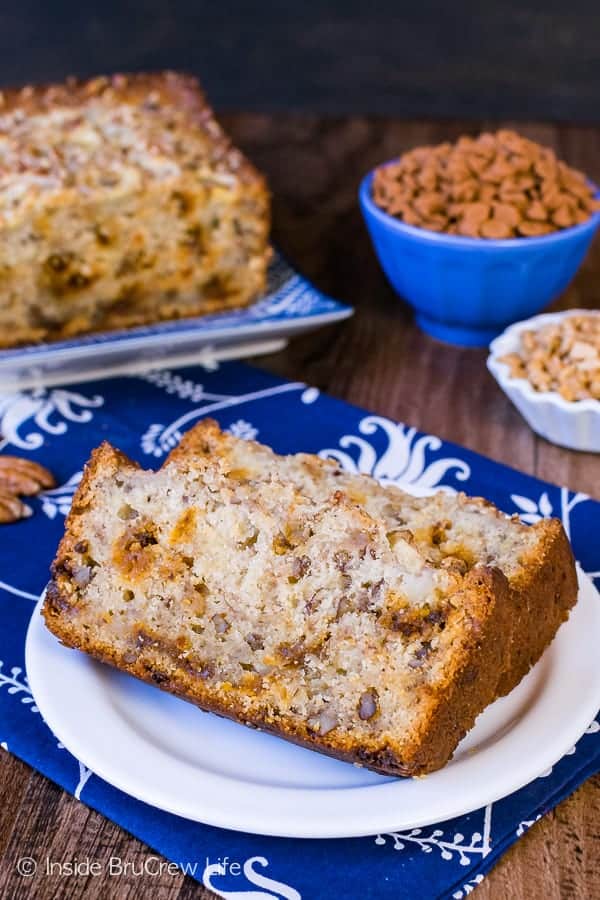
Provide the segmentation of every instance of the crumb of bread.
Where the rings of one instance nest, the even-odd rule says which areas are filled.
[[[205,422],[192,429],[158,472],[143,471],[106,443],[94,454],[75,497],[43,610],[48,627],[63,641],[201,706],[330,754],[388,774],[420,775],[443,766],[480,711],[500,693],[503,679],[514,676],[514,627],[518,594],[497,565],[514,552],[513,537],[523,527],[513,522],[502,547],[491,561],[475,558],[482,547],[474,518],[488,515],[477,501],[458,501],[473,505],[469,553],[459,549],[449,524],[446,539],[415,537],[423,511],[416,507],[411,529],[398,521],[397,499],[370,479],[343,475],[334,465],[310,456],[279,457],[263,446],[224,435],[215,423]],[[524,528],[522,554],[528,554],[527,542],[531,531]]]
[[[90,331],[109,330],[161,320],[195,315],[247,304],[264,288],[268,258],[269,200],[263,179],[221,131],[195,79],[169,72],[163,74],[122,76],[3,92],[0,107],[0,227],[3,236],[1,259],[4,301],[0,306],[0,347],[63,338]]]

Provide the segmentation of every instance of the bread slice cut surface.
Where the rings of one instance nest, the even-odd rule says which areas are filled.
[[[209,424],[195,433],[197,453],[184,444],[157,472],[144,471],[106,443],[94,452],[74,499],[43,610],[47,626],[64,642],[202,707],[324,752],[393,776],[423,774],[444,765],[481,710],[495,698],[511,647],[510,593],[506,577],[494,566],[475,564],[468,569],[432,562],[403,528],[390,529],[389,520],[357,502],[333,475],[333,489],[310,490],[273,466],[264,470],[259,445],[243,445],[254,462],[250,465],[210,446]]]
[[[220,456],[231,468],[245,471],[252,479],[262,479],[274,472],[280,480],[292,482],[302,495],[322,499],[337,489],[343,491],[348,500],[383,522],[391,540],[401,537],[410,543],[431,563],[465,575],[475,567],[497,567],[507,577],[509,591],[508,599],[511,636],[506,668],[499,681],[499,694],[506,694],[515,687],[539,659],[577,599],[578,588],[573,554],[562,524],[559,519],[542,519],[531,526],[525,525],[515,516],[507,516],[486,500],[440,490],[430,496],[416,497],[393,485],[382,485],[369,476],[344,472],[336,462],[309,454],[277,455],[270,448],[255,442],[243,441],[221,431],[216,422],[205,420],[186,433],[172,456],[188,455],[197,459],[205,455]]]

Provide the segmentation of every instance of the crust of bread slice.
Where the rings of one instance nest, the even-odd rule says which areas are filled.
[[[513,613],[514,621],[508,667],[500,682],[498,691],[501,696],[509,693],[538,661],[555,636],[560,625],[567,620],[571,609],[577,601],[578,585],[573,553],[562,524],[559,519],[546,519],[531,526],[538,533],[538,540],[534,548],[522,557],[522,566],[509,580],[509,600]]]

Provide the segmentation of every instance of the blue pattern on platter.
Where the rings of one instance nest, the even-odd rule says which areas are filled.
[[[60,746],[39,716],[24,671],[24,640],[34,603],[43,589],[70,502],[90,450],[106,437],[145,466],[158,466],[184,431],[205,415],[215,416],[223,427],[243,438],[257,437],[279,452],[310,451],[339,460],[349,470],[364,472],[419,493],[440,489],[483,495],[511,514],[517,511],[528,524],[551,515],[561,516],[582,567],[600,587],[600,559],[596,537],[600,528],[600,505],[584,495],[537,480],[433,436],[332,399],[303,384],[282,382],[261,371],[238,364],[223,364],[214,372],[197,367],[14,394],[0,398],[0,449],[21,453],[53,469],[59,486],[29,500],[34,516],[2,531],[0,555],[0,747],[17,755],[78,798],[121,825],[218,894],[236,900],[268,900],[341,897],[382,898],[465,898],[497,860],[532,825],[600,767],[600,725],[595,720],[574,748],[548,772],[515,794],[470,814],[438,825],[351,840],[305,841],[269,838],[225,831],[184,820],[152,808],[107,785]],[[239,866],[222,868],[224,857]],[[23,547],[32,548],[24,565]]]
[[[222,331],[234,329],[240,340],[261,325],[261,336],[269,336],[269,326],[281,326],[299,324],[301,320],[310,319],[317,325],[320,318],[335,319],[344,318],[351,314],[352,308],[325,295],[292,268],[279,254],[275,254],[269,268],[266,292],[250,306],[200,317],[168,321],[117,331],[78,336],[72,339],[0,351],[0,362],[17,362],[26,359],[34,361],[36,357],[60,356],[82,347],[106,349],[107,345],[130,343],[139,346],[145,339],[163,336],[167,339],[186,334],[195,336],[199,341],[213,339]]]

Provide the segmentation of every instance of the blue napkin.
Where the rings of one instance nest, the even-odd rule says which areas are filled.
[[[596,536],[600,531],[600,503],[512,470],[467,450],[320,394],[315,388],[280,381],[264,372],[238,364],[226,364],[214,371],[191,368],[0,397],[0,449],[39,461],[55,473],[59,486],[30,501],[34,516],[2,530],[0,549],[0,744],[93,808],[107,816],[222,896],[268,900],[335,897],[388,898],[464,898],[519,836],[600,767],[600,725],[594,721],[574,749],[547,773],[511,796],[468,815],[438,825],[358,839],[315,841],[268,838],[221,830],[177,818],[135,800],[98,779],[57,743],[37,712],[24,670],[24,641],[33,606],[44,587],[71,498],[90,450],[105,437],[147,467],[159,464],[184,431],[207,414],[238,436],[258,438],[280,452],[327,451],[347,468],[419,490],[443,485],[486,497],[508,512],[517,512],[529,524],[545,516],[560,516],[571,538],[579,564],[600,584],[600,560]]]

